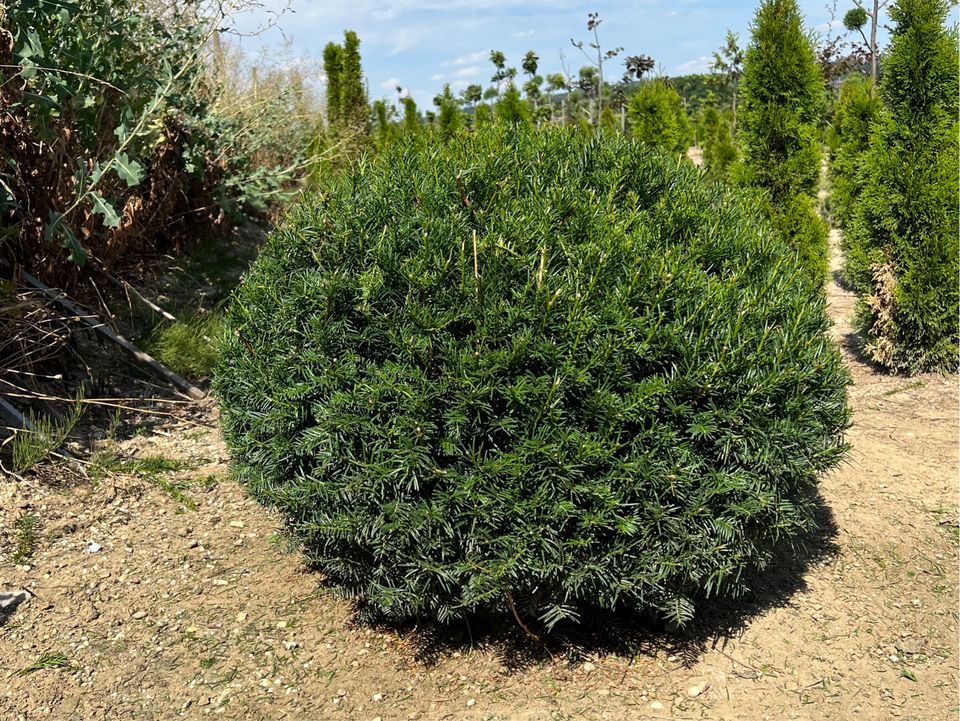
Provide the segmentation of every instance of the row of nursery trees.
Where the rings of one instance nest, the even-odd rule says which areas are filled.
[[[184,238],[201,237],[233,220],[269,215],[306,183],[325,182],[361,150],[380,151],[407,134],[449,137],[458,131],[498,122],[537,127],[560,124],[627,134],[676,155],[698,144],[708,176],[753,190],[769,218],[790,240],[817,282],[826,277],[827,227],[817,212],[816,197],[826,130],[833,217],[843,230],[848,260],[844,275],[864,299],[860,316],[870,358],[901,372],[957,367],[956,118],[956,32],[946,28],[947,0],[901,0],[888,8],[894,23],[891,47],[881,55],[875,38],[886,2],[855,3],[842,19],[847,33],[817,45],[804,27],[795,0],[766,0],[759,6],[745,50],[731,32],[715,54],[711,75],[669,79],[652,76],[654,59],[601,46],[601,18],[588,16],[589,41],[572,43],[588,62],[578,73],[541,73],[540,57],[528,51],[517,70],[500,51],[491,52],[491,86],[470,85],[457,97],[448,86],[434,99],[434,110],[424,113],[398,89],[398,105],[366,97],[358,35],[349,31],[323,51],[323,71],[307,62],[276,64],[246,61],[221,34],[231,23],[220,6],[197,0],[172,5],[154,0],[41,1],[0,6],[0,91],[7,128],[2,138],[6,164],[0,166],[0,247],[5,257],[61,285],[74,284],[90,266],[108,268],[137,255],[184,250]],[[624,71],[614,82],[614,66],[622,60]],[[314,90],[325,75],[325,94]]]
[[[842,86],[828,135],[833,216],[844,232],[845,279],[863,298],[859,321],[867,340],[865,349],[871,360],[898,371],[956,370],[958,361],[958,167],[958,79],[957,28],[944,28],[950,7],[945,0],[899,0],[890,9],[893,25],[891,49],[882,59],[879,85],[870,77],[850,76]]]
[[[592,129],[622,130],[650,146],[681,154],[693,143],[700,146],[705,173],[721,181],[752,189],[772,224],[790,241],[813,279],[822,284],[827,275],[829,229],[820,212],[817,199],[826,135],[833,218],[845,233],[845,278],[863,298],[857,318],[868,356],[880,365],[905,373],[957,368],[957,31],[947,28],[947,0],[901,0],[889,8],[894,24],[890,49],[882,56],[875,37],[887,2],[876,0],[867,8],[857,0],[842,19],[847,34],[817,45],[794,0],[764,0],[756,12],[746,50],[731,31],[714,57],[711,76],[683,96],[681,83],[661,77],[643,79],[655,66],[648,56],[629,56],[620,83],[604,81],[604,68],[623,48],[603,51],[598,33],[600,18],[591,13],[587,27],[593,38],[588,47],[596,54],[575,78],[559,73],[539,76],[539,58],[532,50],[523,57],[523,94],[502,52],[489,53],[494,72],[490,88],[470,84],[457,98],[448,86],[433,100],[437,110],[421,117],[414,100],[397,89],[404,115],[382,98],[366,109],[357,36],[348,30],[343,46],[331,43],[324,52],[329,126],[382,149],[405,134],[430,131],[445,139],[459,130],[495,122],[538,126],[558,123]]]

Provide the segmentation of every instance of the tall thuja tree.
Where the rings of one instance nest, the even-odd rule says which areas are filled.
[[[638,91],[631,96],[627,108],[627,115],[633,136],[644,143],[672,153],[685,153],[692,139],[692,131],[680,95],[666,80],[658,78],[642,84]]]
[[[363,80],[359,38],[355,32],[347,29],[344,33],[344,42],[342,50],[342,69],[340,79],[340,111],[343,123],[353,129],[365,129],[369,111]]]
[[[496,116],[498,120],[512,124],[527,124],[530,120],[530,112],[527,104],[522,98],[519,91],[511,79],[496,106]]]
[[[442,138],[450,138],[462,125],[462,118],[457,98],[452,93],[449,84],[445,84],[442,94],[436,95],[433,101],[438,110],[437,123],[437,128]]]
[[[382,99],[377,99],[373,105],[373,114],[375,125],[375,140],[378,147],[382,149],[388,146],[393,141],[395,129],[391,119],[395,114],[394,108],[387,105],[386,101]]]
[[[341,97],[341,80],[343,48],[335,42],[329,42],[325,47],[323,53],[323,67],[326,78],[326,108],[328,124],[333,127],[338,126],[340,119]]]
[[[711,105],[707,105],[702,110],[699,121],[703,154],[704,167],[708,175],[719,180],[728,180],[730,169],[737,161],[737,149],[733,140],[732,129],[732,112],[727,110],[721,111]]]
[[[742,182],[767,190],[772,220],[791,243],[816,282],[825,281],[827,266],[827,227],[817,214],[815,196],[819,177],[821,156],[819,127],[825,108],[825,90],[810,36],[805,32],[796,0],[763,0],[752,22],[750,44],[745,54],[743,74],[740,83],[739,138],[743,154],[743,164],[739,174]]]
[[[865,163],[867,177],[847,240],[847,275],[864,299],[861,326],[866,336],[866,352],[880,364],[898,371],[955,370],[958,365],[958,249],[958,78],[957,29],[945,27],[950,4],[944,0],[900,0],[889,9],[894,23],[891,48],[884,61],[880,92],[884,107],[872,128],[872,136]]]
[[[406,134],[413,134],[419,131],[421,126],[416,103],[413,98],[408,95],[402,98],[403,110],[403,129]]]
[[[846,229],[852,217],[856,201],[861,193],[866,178],[863,170],[864,156],[869,147],[871,127],[881,107],[881,102],[874,90],[870,78],[857,74],[851,74],[843,83],[834,108],[830,126],[827,133],[827,144],[830,154],[829,171],[831,216],[840,227]]]

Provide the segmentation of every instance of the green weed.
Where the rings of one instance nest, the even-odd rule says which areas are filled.
[[[48,669],[60,668],[69,669],[70,665],[68,657],[62,653],[47,653],[45,652],[38,657],[37,661],[17,672],[17,676],[26,676],[37,671]]]
[[[15,527],[17,532],[17,544],[13,554],[12,559],[15,564],[21,564],[30,558],[33,554],[37,538],[37,530],[39,526],[39,519],[36,515],[30,514],[22,515],[15,523]]]
[[[72,406],[68,414],[61,419],[30,415],[29,419],[34,430],[20,429],[12,440],[12,458],[13,468],[16,473],[24,473],[56,452],[67,439],[83,412],[82,402],[79,398]]]
[[[887,391],[882,394],[885,397],[891,396],[898,393],[918,389],[924,387],[925,383],[921,380],[917,380]]]
[[[185,493],[194,483],[188,480],[169,480],[165,474],[192,469],[192,464],[184,460],[171,458],[160,455],[154,455],[130,459],[122,459],[113,451],[102,451],[95,454],[87,473],[93,481],[98,481],[107,476],[116,473],[123,473],[135,475],[156,485],[174,500],[190,510],[197,510],[196,502]],[[204,488],[209,488],[209,480],[203,480]]]
[[[184,320],[158,325],[146,342],[147,350],[161,362],[176,373],[189,378],[199,379],[209,377],[217,360],[217,347],[223,331],[223,317],[218,313],[198,314]]]

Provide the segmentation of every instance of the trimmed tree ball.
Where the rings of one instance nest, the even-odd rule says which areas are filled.
[[[842,459],[848,418],[845,369],[829,337],[824,295],[746,197],[705,179],[695,167],[626,139],[553,128],[539,131],[493,127],[442,141],[412,138],[342,174],[326,191],[304,199],[273,233],[233,300],[215,383],[234,470],[255,498],[279,510],[306,557],[340,591],[380,617],[452,620],[478,611],[515,613],[546,630],[591,608],[649,611],[680,626],[691,619],[701,598],[741,594],[747,572],[765,566],[777,542],[795,540],[812,527],[816,476]]]

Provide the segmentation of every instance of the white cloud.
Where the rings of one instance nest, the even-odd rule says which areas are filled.
[[[677,74],[683,74],[702,73],[708,71],[712,58],[709,56],[701,56],[699,57],[682,63],[676,67]]]
[[[535,35],[536,31],[533,29],[528,29],[530,30],[515,32],[513,35],[513,37],[518,39]]]
[[[483,67],[475,65],[457,69],[451,76],[455,78],[470,78],[478,76],[483,73]]]
[[[462,55],[452,60],[445,61],[441,64],[444,66],[455,66],[466,65],[479,62],[487,58],[490,51],[477,51],[469,54]]]
[[[843,27],[843,23],[842,19],[834,18],[833,20],[820,24],[815,27],[815,31],[823,33],[832,30],[839,29]]]
[[[446,76],[445,74],[441,73],[436,73],[432,75],[431,76],[431,81],[438,82],[445,80]]]
[[[393,77],[380,83],[379,87],[386,90],[394,90],[398,86],[402,85],[400,79]]]

